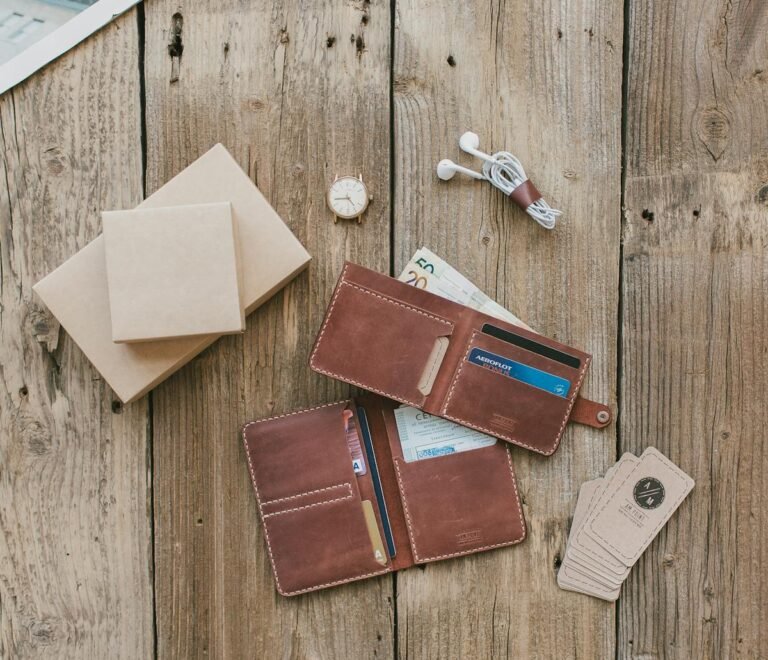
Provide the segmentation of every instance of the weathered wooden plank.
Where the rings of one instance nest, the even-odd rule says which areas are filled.
[[[287,600],[275,593],[239,435],[240,425],[247,420],[338,398],[349,392],[347,387],[310,373],[307,362],[310,346],[345,257],[386,271],[389,258],[389,2],[321,3],[183,2],[160,0],[147,5],[146,43],[148,187],[151,191],[219,140],[228,147],[315,258],[309,270],[248,319],[246,336],[223,339],[158,389],[153,397],[158,651],[161,657],[368,657],[389,655],[393,646],[391,577]],[[324,202],[325,189],[335,173],[363,173],[376,199],[363,224],[333,224]]]
[[[768,515],[764,503],[768,497],[768,457],[764,440],[768,387],[768,345],[764,336],[768,308],[768,208],[768,7],[763,3],[693,0],[678,0],[672,3],[631,3],[628,70],[626,216],[624,228],[622,449],[638,451],[648,445],[656,445],[697,480],[692,494],[636,567],[625,589],[619,617],[619,656],[631,658],[760,658],[768,656],[765,613],[768,608],[768,581],[762,568],[768,561]]]
[[[101,209],[132,207],[142,199],[142,186],[137,17],[133,10],[0,99],[0,138],[2,153],[0,195],[0,528],[0,657],[151,657],[153,637],[146,400],[123,408],[84,356],[32,294],[32,285],[99,234]]]
[[[452,263],[486,291],[543,333],[567,340],[592,352],[595,358],[584,389],[587,396],[615,402],[620,206],[620,151],[622,12],[620,3],[582,0],[570,2],[457,3],[447,12],[443,3],[399,1],[395,35],[395,265],[401,268],[415,249],[424,243]],[[530,537],[521,546],[405,572],[398,579],[398,638],[401,657],[517,657],[522,658],[611,657],[614,651],[613,606],[560,590],[555,583],[555,568],[562,553],[579,484],[602,473],[615,457],[615,430],[595,431],[581,427],[569,430],[558,453],[547,460],[515,449],[514,458],[525,505]],[[491,187],[458,177],[448,184],[435,179],[434,165],[445,156],[479,170],[480,164],[458,151],[458,137],[470,128],[478,133],[485,152],[507,148],[518,155],[550,203],[566,211],[556,230],[548,234]]]

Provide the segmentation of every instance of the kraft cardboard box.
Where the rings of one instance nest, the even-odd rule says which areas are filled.
[[[102,212],[102,220],[113,342],[133,342],[209,334],[232,334],[242,332],[246,326],[240,299],[236,231],[229,202],[220,203]]]
[[[218,334],[129,344],[112,342],[110,311],[105,258],[104,239],[102,234],[33,287],[35,291],[120,398],[126,403],[137,399],[178,369],[218,338]],[[310,256],[224,147],[218,144],[139,205],[143,209],[230,201],[238,232],[238,244],[242,267],[242,300],[246,315],[250,313],[309,265]]]

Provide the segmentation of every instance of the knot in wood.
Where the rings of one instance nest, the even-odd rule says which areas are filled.
[[[716,108],[708,108],[699,113],[697,125],[698,136],[701,141],[714,160],[717,161],[722,156],[730,141],[730,123],[725,114]]]

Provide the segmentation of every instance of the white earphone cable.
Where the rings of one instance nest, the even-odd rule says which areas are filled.
[[[508,196],[540,225],[549,230],[554,229],[557,219],[562,213],[558,210],[550,207],[527,176],[521,162],[512,154],[506,151],[500,151],[492,155],[487,154],[479,150],[479,137],[475,132],[467,131],[459,138],[459,145],[462,150],[483,160],[482,173],[461,166],[448,159],[443,159],[437,164],[436,173],[441,180],[448,181],[458,172],[475,179],[486,180]]]
[[[520,161],[512,153],[501,151],[492,155],[491,159],[484,160],[482,170],[484,178],[507,195],[527,180],[528,178]],[[526,212],[543,227],[550,230],[555,227],[557,218],[562,212],[556,209],[551,208],[543,198],[534,202],[527,207]]]

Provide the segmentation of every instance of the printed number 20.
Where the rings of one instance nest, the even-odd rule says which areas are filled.
[[[427,285],[427,280],[424,276],[419,276],[413,271],[408,271],[409,279],[404,280],[406,284],[412,285],[418,288],[426,289]]]

